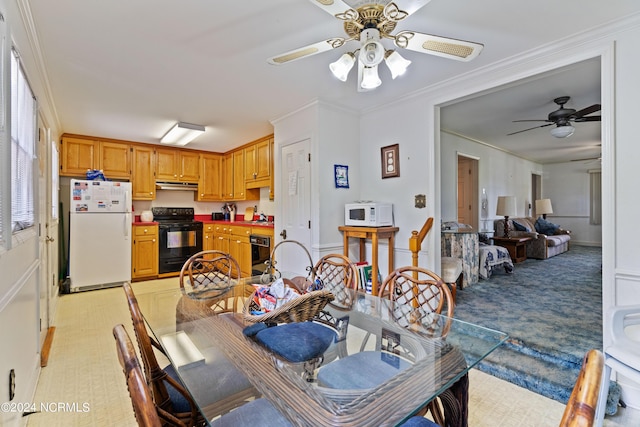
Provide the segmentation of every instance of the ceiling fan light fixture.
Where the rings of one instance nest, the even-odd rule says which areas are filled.
[[[364,29],[361,34],[361,38],[362,44],[359,55],[359,60],[367,67],[373,67],[378,65],[384,59],[385,51],[384,47],[380,42],[380,32],[375,29]]]
[[[370,67],[364,66],[363,71],[361,86],[362,89],[369,90],[374,89],[381,85],[381,81],[378,75],[378,69],[377,64],[376,66]]]
[[[575,130],[575,128],[571,125],[562,125],[551,129],[550,134],[551,132],[551,135],[557,138],[565,138],[570,136],[574,134]]]
[[[346,81],[349,73],[353,66],[355,62],[355,56],[352,52],[347,52],[341,56],[338,60],[330,64],[329,67],[334,76],[340,80],[344,82]]]
[[[404,58],[395,50],[390,50],[385,53],[385,62],[391,72],[392,78],[393,79],[404,74],[411,63],[411,61]]]
[[[178,122],[161,138],[160,142],[164,144],[180,145],[182,146],[187,144],[205,132],[205,126],[182,122]]]

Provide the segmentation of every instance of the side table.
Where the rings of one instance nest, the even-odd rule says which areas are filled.
[[[338,228],[343,234],[344,255],[349,257],[349,238],[359,238],[359,261],[363,262],[366,261],[365,256],[365,239],[371,239],[372,243],[372,259],[371,263],[372,269],[372,295],[378,295],[378,242],[380,238],[385,238],[389,240],[388,261],[388,274],[394,271],[394,235],[400,229],[397,227],[376,227],[354,226],[339,226]]]
[[[494,244],[504,247],[507,249],[511,258],[514,263],[519,263],[524,261],[527,259],[526,250],[526,242],[532,239],[529,237],[516,237],[512,238],[500,237],[493,237]]]

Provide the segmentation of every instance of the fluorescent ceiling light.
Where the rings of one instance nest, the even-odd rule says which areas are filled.
[[[176,145],[186,145],[205,131],[205,127],[200,125],[191,124],[182,122],[177,122],[162,138],[160,143]]]

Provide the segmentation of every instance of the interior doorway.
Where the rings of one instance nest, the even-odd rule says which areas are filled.
[[[458,153],[457,158],[457,201],[458,205],[457,212],[457,219],[458,223],[471,225],[475,230],[479,230],[478,224],[479,220],[478,183],[478,159],[469,157]]]
[[[532,173],[531,178],[531,201],[529,205],[529,216],[536,218],[539,216],[535,210],[535,201],[541,199],[542,197],[541,189],[542,185],[542,177],[538,174]]]

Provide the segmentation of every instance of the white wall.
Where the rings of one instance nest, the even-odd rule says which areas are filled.
[[[40,259],[37,227],[11,235],[9,224],[5,223],[5,229],[10,245],[0,248],[0,331],[0,340],[2,347],[0,354],[0,402],[9,402],[9,371],[14,368],[16,381],[16,395],[13,402],[32,402],[37,380],[40,370],[40,300],[41,278],[40,269],[47,266]],[[0,9],[9,31],[7,40],[15,46],[19,52],[22,65],[32,90],[38,101],[39,115],[50,127],[52,139],[57,139],[60,133],[59,126],[52,108],[49,93],[44,90],[45,84],[35,59],[39,55],[33,51],[26,29],[29,24],[24,24],[23,19],[29,20],[28,13],[18,7],[29,7],[27,2],[15,0],[0,0]],[[3,157],[0,165],[1,183],[4,192],[3,202],[8,202],[10,161],[8,145],[3,143]],[[20,414],[4,412],[0,414],[0,425],[13,426],[22,425],[27,422]],[[49,189],[39,189],[36,193],[44,196]],[[39,152],[39,157],[48,158],[47,153]],[[34,218],[41,218],[37,210]],[[35,201],[34,205],[38,208],[41,204]],[[8,203],[4,203],[3,209],[8,208]],[[11,53],[6,49],[6,56]]]
[[[441,165],[441,212],[443,221],[457,221],[457,154],[465,154],[478,159],[478,199],[480,200],[483,188],[487,189],[488,215],[486,224],[481,220],[479,224],[489,230],[493,230],[493,220],[502,217],[496,216],[497,198],[501,196],[515,196],[517,201],[517,216],[530,216],[529,208],[531,189],[531,173],[541,173],[542,165],[509,154],[505,152],[443,131],[441,137],[440,155]]]
[[[571,231],[571,243],[598,246],[602,244],[602,225],[589,225],[590,203],[590,177],[588,171],[592,169],[600,169],[600,163],[592,164],[581,162],[569,162],[556,164],[544,165],[542,181],[542,197],[551,199],[554,213],[547,216],[548,220],[559,225],[563,228]]]

